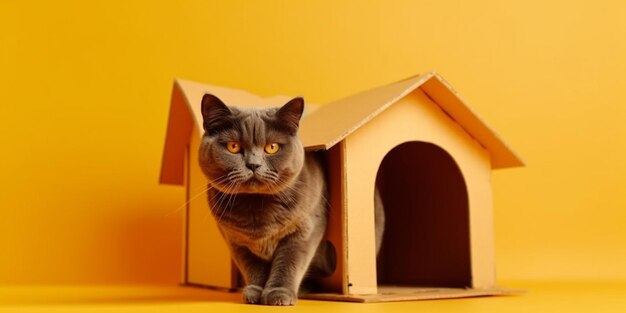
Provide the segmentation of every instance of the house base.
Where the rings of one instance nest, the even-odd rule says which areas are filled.
[[[378,294],[357,295],[345,294],[321,293],[313,293],[300,296],[303,299],[326,300],[334,301],[355,302],[366,303],[422,300],[449,299],[490,296],[499,295],[510,295],[523,293],[526,291],[520,290],[516,290],[496,288],[490,289],[454,288],[418,287],[392,286],[378,286]]]
[[[513,295],[526,293],[526,290],[519,290],[499,288],[484,289],[462,288],[417,287],[397,286],[378,286],[378,294],[365,294],[361,295],[353,294],[325,293],[311,293],[299,295],[299,299],[315,300],[336,301],[362,303],[392,302],[405,301],[430,300],[464,298],[505,295]],[[215,287],[202,284],[188,282],[179,284],[182,286],[196,288],[202,288],[225,292],[241,292],[240,288],[231,288]]]

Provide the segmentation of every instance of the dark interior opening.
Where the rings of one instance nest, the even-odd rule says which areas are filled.
[[[385,156],[378,170],[376,181],[385,210],[385,231],[380,252],[377,259],[378,285],[445,287],[471,287],[471,275],[469,229],[469,208],[466,184],[458,166],[452,157],[443,149],[433,144],[422,142],[407,142],[395,147]]]

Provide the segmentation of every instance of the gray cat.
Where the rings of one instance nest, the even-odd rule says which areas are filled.
[[[200,165],[209,182],[208,199],[211,211],[224,238],[229,245],[234,262],[242,274],[246,284],[243,290],[243,302],[273,305],[294,305],[301,284],[306,274],[329,275],[334,269],[334,261],[329,256],[326,245],[321,244],[327,224],[327,189],[321,155],[305,151],[297,133],[304,106],[303,98],[295,98],[280,108],[246,110],[227,106],[215,96],[206,93],[202,100],[203,127],[205,131],[199,150]],[[382,227],[377,227],[376,238],[378,251],[382,237]]]

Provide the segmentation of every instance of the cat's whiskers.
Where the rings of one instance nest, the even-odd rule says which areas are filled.
[[[293,186],[295,184],[287,184],[285,180],[279,179],[278,179],[276,183],[277,186],[278,184],[282,185],[284,190],[288,190],[297,194],[304,197],[308,197],[308,194],[303,193],[302,191]]]
[[[272,193],[271,196],[278,197],[278,198],[281,202],[285,202],[284,201],[281,197],[280,193],[275,189],[274,188],[273,189],[274,185],[271,181],[267,186],[271,193]]]
[[[287,188],[300,195],[304,197],[308,197],[311,195],[303,193],[302,191],[297,188],[292,185],[294,184],[287,184],[286,187]],[[324,194],[323,194],[318,195],[322,198],[327,206],[328,207],[330,207],[330,203]],[[283,182],[282,180],[281,182]]]
[[[222,206],[224,201],[230,194],[233,191],[237,184],[236,182],[231,181],[225,190],[225,192],[221,192],[217,201],[214,205],[218,208],[216,209],[221,209],[221,213],[219,218],[218,220],[218,224],[220,223],[225,213],[227,208]]]
[[[278,179],[278,175],[274,173],[268,171],[267,173],[260,173],[260,177],[267,183],[273,183],[277,181]]]
[[[319,196],[324,202],[327,209],[330,210],[332,206],[331,205],[326,195],[322,194],[319,195]],[[301,190],[298,189],[292,185],[287,184],[286,188],[287,188],[301,195],[306,197],[307,196],[303,194]],[[335,216],[331,214],[328,214],[328,217],[329,221],[335,219]]]
[[[291,198],[288,194],[284,193],[284,191],[279,191],[278,189],[274,189],[274,187],[278,187],[279,186],[275,183],[269,183],[268,186],[275,196],[279,198],[281,202],[285,204],[286,205],[288,210],[292,210],[295,205],[297,204],[295,200]]]
[[[184,203],[175,209],[169,212],[164,214],[165,217],[168,217],[176,213],[177,213],[184,208],[194,200],[199,197],[206,193],[208,191],[217,187],[211,186],[211,182],[208,182],[207,185],[198,186],[200,187],[194,189],[194,192],[202,188],[202,191],[201,191],[197,193]],[[227,178],[225,174],[214,180],[214,183],[220,183],[226,180]]]
[[[205,191],[206,191],[205,188],[208,187],[206,186],[212,182],[208,180],[207,185],[201,185],[195,188],[194,188],[192,192],[194,193],[202,189]],[[224,174],[212,180],[215,181],[213,182],[222,180],[226,178],[227,174]]]
[[[229,214],[232,212],[232,209],[235,203],[238,193],[232,193],[226,205],[225,209],[227,209]],[[235,190],[239,188],[239,185],[242,183],[237,183],[234,188]],[[230,205],[231,197],[232,199],[232,205]]]
[[[236,198],[237,193],[232,191],[236,191],[238,189],[239,183],[238,181],[234,181],[235,183],[235,184],[229,194],[228,193],[227,200],[224,207],[227,209],[229,208],[231,201],[235,196]]]
[[[206,212],[203,219],[205,220],[212,211],[215,216],[220,216],[220,221],[225,211],[219,204],[225,195],[230,192],[230,188],[234,183],[227,175],[223,175],[227,177],[223,178],[220,183],[227,180],[231,181],[225,186],[227,187],[223,187],[224,192],[214,187],[207,190],[214,189],[217,191],[213,196],[208,199],[208,201],[210,208],[208,212]],[[217,201],[212,201],[217,199]]]
[[[299,189],[294,186],[294,184],[285,184],[285,180],[279,180],[279,182],[285,186],[285,189],[287,189],[296,194],[301,196],[305,198],[308,198],[313,195],[306,193]],[[327,208],[330,208],[330,203],[324,194],[320,194],[319,196],[324,202]]]
[[[221,203],[226,196],[225,192],[229,190],[230,186],[232,186],[233,182],[231,181],[224,189],[223,191],[218,190],[212,198],[209,203],[210,203],[211,209],[215,211],[215,215],[218,223],[220,222],[225,212],[225,210],[221,205]]]
[[[215,188],[215,194],[211,197],[208,200],[209,210],[206,211],[202,221],[206,221],[207,217],[212,214],[216,216],[221,213],[220,212],[220,206],[217,205],[217,202],[218,201],[223,197],[223,193],[219,190]],[[227,184],[226,190],[230,185],[231,183],[230,182],[228,186]],[[217,201],[214,201],[216,199],[217,197]],[[223,214],[223,209],[222,212],[221,214]]]
[[[232,212],[232,209],[235,203],[236,199],[236,197],[240,194],[236,193],[233,193],[231,194],[232,198],[232,205],[227,205],[227,210],[228,208],[229,213]],[[237,190],[242,183],[243,182],[238,182],[234,187],[235,190]]]

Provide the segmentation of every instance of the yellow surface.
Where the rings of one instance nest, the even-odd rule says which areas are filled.
[[[281,310],[273,307],[241,304],[239,294],[184,287],[166,287],[153,285],[132,287],[108,286],[42,287],[28,287],[0,288],[0,312],[149,312],[153,313],[168,312],[276,312]],[[564,312],[573,313],[582,312],[623,313],[626,309],[626,283],[538,283],[520,282],[507,284],[511,287],[528,288],[529,292],[523,295],[474,298],[463,299],[364,304],[305,300],[300,300],[295,307],[282,309],[291,312],[343,312],[347,313],[386,312],[482,312]]]
[[[626,2],[618,1],[371,1],[206,1],[157,1],[0,1],[0,215],[0,284],[144,283],[177,283],[180,269],[180,209],[185,195],[181,187],[157,185],[172,79],[176,77],[247,90],[260,95],[301,94],[318,104],[418,73],[437,69],[471,105],[528,163],[528,168],[494,172],[497,274],[501,280],[626,280],[626,197],[624,180],[626,176],[626,79]],[[535,296],[411,304],[416,306],[497,307],[517,310],[516,303]],[[575,286],[570,297],[588,307],[604,296],[591,287]],[[562,296],[561,303],[577,309]]]

